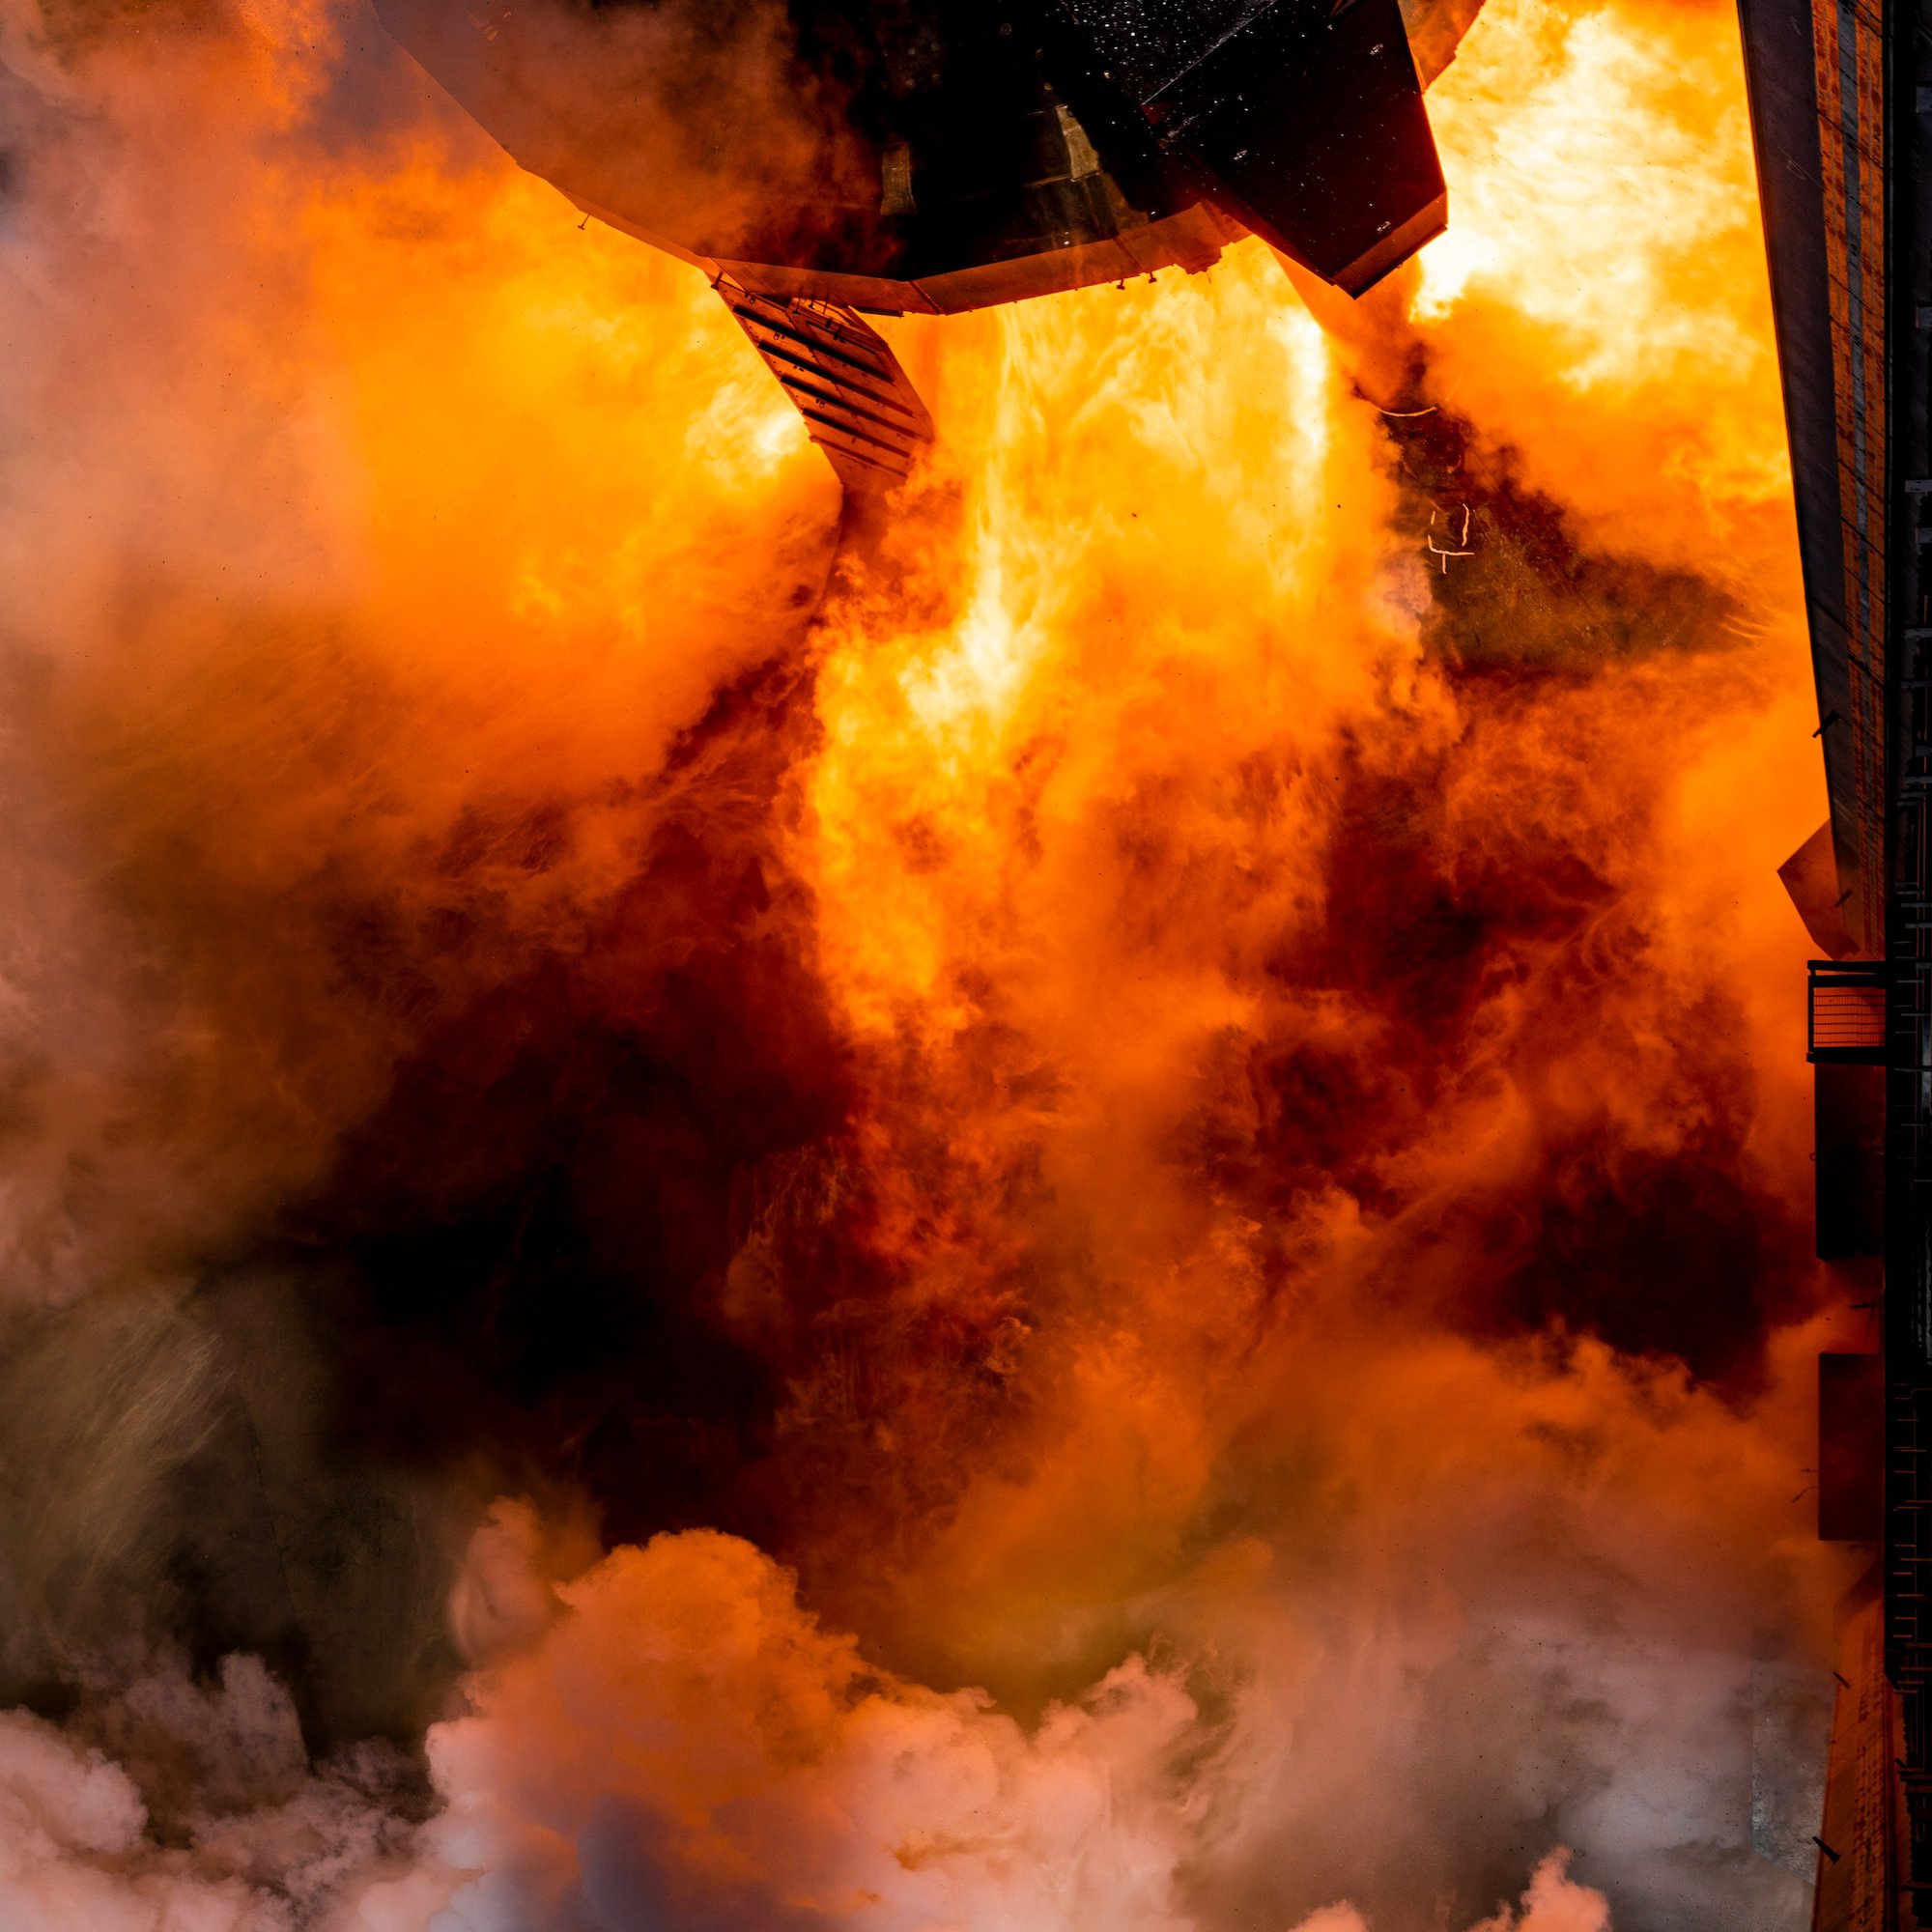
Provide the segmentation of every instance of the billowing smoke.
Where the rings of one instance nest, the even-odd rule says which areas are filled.
[[[1321,327],[1256,244],[1207,274],[892,328],[944,432],[891,525],[839,552],[837,487],[742,336],[696,273],[599,226],[506,161],[359,10],[345,4],[16,4],[5,17],[5,905],[0,940],[0,1932],[658,1932],[658,1928],[1637,1932],[1804,1923],[1832,1604],[1850,1577],[1809,1535],[1809,1358],[1860,1330],[1809,1261],[1800,930],[1774,869],[1823,816],[1734,25],[1721,6],[1494,0],[1432,97],[1457,223],[1412,270]]]

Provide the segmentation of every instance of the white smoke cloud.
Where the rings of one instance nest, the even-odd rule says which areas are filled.
[[[401,1759],[374,1747],[312,1767],[287,1695],[256,1660],[229,1657],[213,1683],[196,1683],[179,1659],[96,1661],[82,1707],[64,1730],[19,1712],[0,1723],[0,1928],[14,1932],[74,1924],[224,1932],[759,1932],[846,1926],[867,1932],[1403,1932],[1435,1923],[1460,1861],[1494,1871],[1494,1909],[1468,1932],[1608,1932],[1619,1893],[1635,1927],[1765,1928],[1803,1922],[1803,1880],[1748,1851],[1750,1656],[1691,1645],[1683,1617],[1641,1575],[1614,1573],[1615,1520],[1579,1553],[1589,1584],[1552,1602],[1533,1560],[1515,1567],[1538,1607],[1489,1564],[1498,1530],[1476,1513],[1444,1529],[1438,1556],[1460,1536],[1473,1568],[1437,1593],[1391,1597],[1367,1617],[1360,1553],[1344,1548],[1342,1574],[1285,1576],[1263,1553],[1222,1568],[1210,1593],[1165,1606],[1180,1640],[1128,1660],[1025,1724],[976,1690],[935,1691],[868,1666],[854,1637],[819,1626],[785,1571],[743,1540],[700,1530],[618,1549],[567,1581],[584,1548],[578,1530],[547,1531],[528,1504],[504,1499],[473,1537],[449,1610],[479,1664],[464,1682],[465,1710],[428,1734],[435,1808],[423,1824]],[[1328,1889],[1352,1868],[1379,1902],[1361,1906]]]
[[[1567,1877],[1568,1853],[1560,1848],[1550,1853],[1537,1867],[1520,1901],[1520,1911],[1504,1906],[1497,1914],[1469,1928],[1469,1932],[1610,1932],[1609,1905],[1602,1893],[1574,1883]],[[1373,1932],[1373,1926],[1351,1906],[1345,1903],[1320,1909],[1294,1927],[1293,1932]]]
[[[230,1657],[214,1686],[196,1686],[177,1660],[159,1663],[123,1686],[104,1711],[125,1761],[80,1739],[22,1711],[0,1715],[0,1925],[14,1932],[290,1932],[317,1925],[340,1893],[398,1852],[411,1832],[397,1805],[398,1762],[370,1746],[317,1774],[309,1771],[289,1696],[254,1659]]]

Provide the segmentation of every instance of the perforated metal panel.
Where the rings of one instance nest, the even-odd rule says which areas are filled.
[[[715,287],[803,416],[812,440],[824,449],[845,488],[867,492],[885,491],[905,480],[921,448],[932,440],[932,421],[889,348],[876,331],[853,311],[818,301],[756,294],[723,276]]]

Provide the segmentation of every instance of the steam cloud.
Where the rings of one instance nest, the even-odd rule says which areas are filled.
[[[1323,335],[1254,247],[1197,277],[896,330],[947,441],[894,526],[835,565],[836,488],[733,325],[691,271],[591,224],[503,159],[355,8],[48,0],[6,14],[4,903],[0,936],[0,1928],[494,1932],[822,1926],[1621,1932],[1804,1923],[1831,1604],[1849,1578],[1808,1536],[1809,1356],[1859,1332],[1805,1259],[1808,1110],[1795,1040],[1804,940],[1773,871],[1821,815],[1734,28],[1723,8],[1495,0],[1433,98],[1459,224],[1407,277]]]

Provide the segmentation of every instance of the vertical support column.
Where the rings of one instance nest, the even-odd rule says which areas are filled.
[[[1886,550],[1887,942],[1890,980],[1887,1084],[1885,1309],[1886,1440],[1884,1573],[1886,1669],[1898,1703],[1896,1760],[1900,1790],[1896,1923],[1908,1929],[1932,1917],[1932,874],[1928,874],[1927,809],[1932,797],[1932,672],[1925,549],[1932,459],[1927,412],[1932,309],[1932,0],[1878,0],[1884,63],[1885,260],[1892,269],[1884,285],[1884,452],[1889,540]]]

